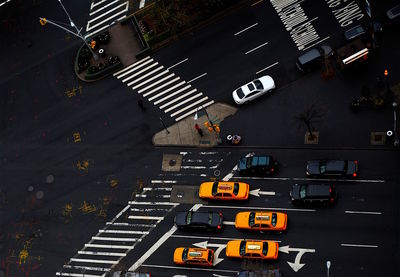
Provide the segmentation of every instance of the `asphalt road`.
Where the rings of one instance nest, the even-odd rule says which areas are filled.
[[[145,113],[136,106],[137,95],[119,81],[111,77],[97,83],[83,84],[74,76],[72,65],[79,42],[50,26],[41,27],[38,22],[39,15],[61,21],[65,20],[57,1],[36,1],[34,5],[26,4],[16,13],[7,13],[7,21],[2,21],[2,50],[11,52],[2,59],[0,87],[1,144],[0,159],[0,204],[1,230],[0,235],[1,267],[10,276],[51,276],[68,269],[77,274],[92,272],[89,267],[109,268],[92,260],[100,259],[114,262],[116,257],[122,259],[115,268],[129,268],[172,227],[174,211],[189,209],[192,204],[170,205],[168,195],[172,186],[197,185],[202,181],[225,176],[231,171],[239,157],[250,151],[267,152],[276,156],[282,165],[277,177],[289,180],[248,180],[252,186],[275,192],[275,196],[252,197],[242,208],[257,207],[283,208],[290,215],[288,234],[270,237],[281,241],[279,245],[316,250],[302,255],[301,262],[306,264],[296,275],[305,276],[324,274],[326,260],[332,260],[331,274],[346,276],[383,274],[389,276],[400,275],[396,262],[399,258],[398,171],[398,153],[387,147],[376,150],[328,150],[332,147],[366,147],[369,143],[369,132],[374,130],[384,131],[391,126],[392,113],[389,108],[381,113],[370,111],[356,115],[349,114],[348,103],[357,94],[362,83],[372,81],[385,64],[390,63],[390,72],[400,72],[395,61],[399,54],[396,49],[398,38],[389,32],[380,55],[371,58],[371,65],[351,78],[340,74],[328,82],[321,80],[317,72],[304,77],[295,70],[293,61],[301,51],[297,48],[274,8],[265,1],[226,17],[161,50],[153,57],[169,67],[184,59],[189,60],[172,70],[187,81],[207,72],[193,84],[215,100],[231,103],[230,93],[233,89],[256,76],[256,72],[277,62],[279,63],[261,72],[273,75],[280,87],[275,94],[240,109],[237,116],[223,123],[223,132],[236,131],[244,136],[244,148],[211,150],[154,148],[151,144],[151,136],[161,129],[159,109],[147,102]],[[361,179],[380,180],[385,182],[337,182],[340,197],[336,207],[307,212],[294,211],[287,197],[289,188],[297,178],[304,178],[304,165],[307,158],[357,158],[361,163]],[[328,117],[317,126],[321,132],[321,150],[301,149],[303,132],[292,127],[293,111],[300,111],[314,100],[325,105]],[[190,245],[204,240],[199,238],[187,238],[187,234],[177,231],[143,263],[156,275],[187,274],[187,270],[159,268],[150,265],[173,266],[171,254],[177,243]],[[314,21],[319,37],[334,45],[339,42],[343,30],[327,6],[309,1],[302,6],[310,18],[319,17]],[[134,251],[114,250],[114,256],[93,253],[99,248],[83,250],[85,244],[108,235],[121,241],[118,246],[134,245]],[[78,26],[84,26],[88,18],[90,1],[66,2],[64,2]],[[184,158],[179,172],[160,171],[163,154],[181,154]],[[229,277],[242,268],[260,265],[225,259],[215,267]],[[221,244],[227,241],[222,238],[265,237],[259,234],[244,234],[229,226],[211,242]],[[295,260],[295,253],[280,253],[279,261],[265,264],[280,267],[287,277],[295,274],[286,262]],[[230,222],[239,209],[220,207]],[[209,276],[210,271],[192,270],[189,276]],[[349,214],[344,211],[374,211],[382,214]],[[245,148],[250,145],[279,147],[274,149]],[[84,257],[92,261],[75,261],[71,270],[70,259]],[[163,189],[154,193],[146,189],[157,187],[161,180]],[[153,225],[153,219],[142,219],[137,216],[152,216],[161,221]],[[360,248],[340,244],[362,244],[375,246]],[[255,118],[263,118],[263,124],[249,124]],[[123,233],[107,233],[110,225]],[[235,36],[238,32],[256,23],[253,27]],[[143,204],[146,200],[164,204]],[[173,119],[164,118],[168,126]],[[208,234],[189,234],[204,237]],[[287,150],[279,146],[293,146]]]

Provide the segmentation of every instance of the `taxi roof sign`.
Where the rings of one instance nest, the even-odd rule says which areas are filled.
[[[227,184],[222,184],[218,186],[218,189],[223,190],[231,190],[232,188],[232,186]]]
[[[257,217],[256,215],[256,220],[261,220],[259,221],[266,220],[270,220],[270,216],[268,215],[258,215]]]
[[[189,256],[192,257],[198,257],[202,256],[202,253],[201,252],[193,251],[194,252],[189,252]]]
[[[260,250],[261,248],[261,246],[260,245],[252,244],[248,244],[247,247],[249,250]]]

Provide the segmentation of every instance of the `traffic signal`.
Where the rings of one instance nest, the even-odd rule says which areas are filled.
[[[384,75],[387,76],[389,75],[389,73],[387,69],[384,70]]]
[[[47,21],[46,18],[40,18],[40,23],[42,26],[46,25]]]

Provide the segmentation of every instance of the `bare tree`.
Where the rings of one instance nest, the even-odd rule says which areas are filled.
[[[309,105],[306,109],[295,117],[296,122],[300,125],[301,125],[305,124],[307,129],[309,133],[309,137],[310,139],[314,139],[312,124],[317,120],[322,118],[324,116],[324,112],[321,109],[320,110],[314,102],[313,104]]]

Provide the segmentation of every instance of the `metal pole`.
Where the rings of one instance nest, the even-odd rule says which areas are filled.
[[[70,22],[71,27],[74,27],[77,32],[79,36],[84,42],[91,52],[95,60],[98,60],[98,56],[96,54],[88,44],[85,39],[82,35],[80,31],[74,23],[68,13],[63,4],[61,0],[58,0],[67,16]]]
[[[331,262],[329,261],[326,262],[327,270],[327,277],[329,277],[329,271],[331,264]]]
[[[393,109],[394,124],[393,129],[395,137],[394,142],[394,146],[397,147],[399,146],[399,141],[397,129],[397,111],[396,111],[398,104],[395,102],[392,103]]]
[[[168,135],[170,133],[165,124],[161,116],[159,117],[162,124]]]

